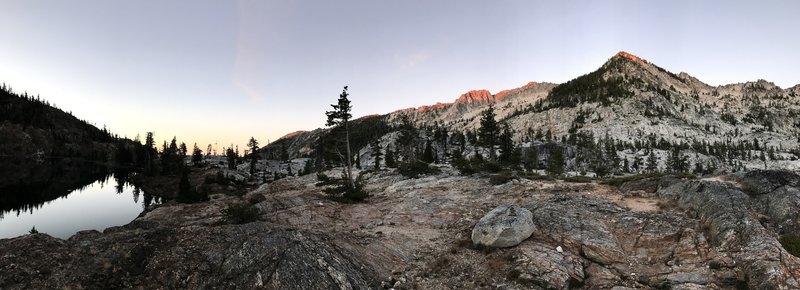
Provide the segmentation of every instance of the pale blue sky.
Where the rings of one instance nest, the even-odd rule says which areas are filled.
[[[487,89],[492,92],[517,87],[531,81],[563,82],[594,70],[620,49],[635,54],[674,72],[685,71],[712,85],[766,79],[786,88],[800,82],[800,39],[797,35],[800,1],[396,1],[385,0],[307,1],[160,1],[86,0],[64,1],[8,0],[0,2],[0,79],[18,90],[37,93],[79,117],[129,137],[152,130],[161,138],[177,137],[190,144],[197,141],[204,150],[207,143],[244,144],[251,135],[264,142],[295,130],[322,127],[326,111],[345,85],[349,85],[356,116],[452,100],[470,89]]]

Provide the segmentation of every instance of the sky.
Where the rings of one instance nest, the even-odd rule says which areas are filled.
[[[263,144],[290,132],[324,127],[329,107],[347,84],[355,117],[440,102],[449,102],[471,89],[487,89],[492,92],[518,87],[531,81],[564,82],[596,69],[620,50],[630,52],[673,72],[687,72],[712,85],[767,79],[785,88],[800,83],[800,42],[796,12],[800,10],[800,1],[524,1],[504,0],[490,1],[456,0],[449,1],[387,0],[298,1],[104,0],[47,1],[39,0],[0,0],[0,79],[16,91],[36,94],[80,118],[129,138],[154,130],[157,140],[176,138],[190,145],[196,142],[204,150],[209,143],[220,149],[233,143],[242,147],[253,136]]]

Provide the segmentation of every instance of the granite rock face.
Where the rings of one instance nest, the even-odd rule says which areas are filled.
[[[653,177],[617,186],[522,179],[495,186],[484,178],[457,175],[454,169],[443,166],[441,175],[410,180],[390,171],[368,173],[365,187],[372,195],[365,203],[343,204],[326,199],[314,176],[286,178],[261,187],[241,197],[219,195],[207,202],[196,204],[163,204],[145,213],[128,225],[98,231],[83,231],[64,241],[41,233],[0,240],[0,289],[111,288],[168,289],[380,289],[621,289],[800,289],[800,259],[787,252],[778,241],[781,236],[796,233],[798,188],[792,183],[793,175],[771,182],[774,171],[751,174],[748,178],[775,184],[774,189],[757,195],[742,180],[744,174],[701,179],[681,179],[677,177]],[[262,211],[258,221],[240,225],[228,224],[220,213],[229,203],[249,202]],[[473,241],[473,233],[486,225],[500,226],[494,241],[513,227],[513,241],[497,247],[475,247],[494,243]]]
[[[737,268],[741,270],[747,278],[747,286],[753,289],[800,289],[800,260],[786,251],[777,239],[780,229],[776,229],[774,225],[768,222],[771,216],[779,218],[782,223],[797,224],[797,216],[788,217],[789,211],[773,204],[777,202],[782,204],[792,197],[797,197],[797,189],[789,185],[798,177],[792,173],[782,172],[759,172],[745,177],[743,189],[733,184],[713,181],[683,181],[661,190],[659,194],[676,198],[680,206],[695,212],[700,220],[707,229],[707,233],[711,246],[727,258],[732,259]],[[754,191],[753,187],[747,186],[745,182],[761,185],[756,198],[742,190]],[[771,186],[779,189],[768,190]],[[757,217],[766,217],[764,220]]]
[[[139,288],[146,289],[229,289],[233,288],[304,289],[360,289],[375,288],[380,282],[370,266],[359,260],[358,256],[349,251],[345,242],[324,234],[292,229],[262,222],[255,222],[243,225],[227,225],[212,227],[186,227],[178,229],[149,222],[136,222],[111,231],[78,234],[67,240],[56,239],[44,234],[29,235],[0,241],[0,289],[54,289],[58,288],[87,289]]]

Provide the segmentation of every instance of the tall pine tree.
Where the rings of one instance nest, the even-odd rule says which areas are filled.
[[[478,141],[481,146],[489,150],[490,157],[493,161],[497,159],[495,148],[499,140],[500,130],[499,126],[496,120],[496,114],[495,116],[493,105],[490,104],[489,108],[483,112],[480,121],[480,127],[477,133]]]
[[[326,126],[331,126],[335,127],[342,126],[345,132],[345,139],[346,155],[341,157],[346,163],[345,177],[348,185],[351,189],[355,189],[355,182],[352,173],[351,151],[349,133],[349,121],[352,116],[350,113],[352,107],[348,98],[349,94],[347,92],[348,86],[344,86],[343,90],[338,99],[337,104],[332,104],[333,111],[326,111],[327,121]]]

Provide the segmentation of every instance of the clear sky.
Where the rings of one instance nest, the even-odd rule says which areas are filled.
[[[335,101],[344,85],[349,85],[355,116],[389,112],[402,108],[451,101],[470,89],[487,89],[492,92],[517,87],[531,81],[563,82],[594,70],[619,50],[631,52],[674,72],[685,71],[712,85],[766,79],[786,88],[800,83],[799,1],[482,1],[460,0],[447,1],[383,0],[306,1],[96,0],[49,1],[33,0],[3,0],[0,4],[0,80],[16,89],[36,94],[83,119],[127,137],[154,130],[158,140],[174,136],[190,145],[196,141],[204,151],[208,143],[244,145],[251,135],[264,143],[292,131],[313,129],[325,125],[324,111]]]

